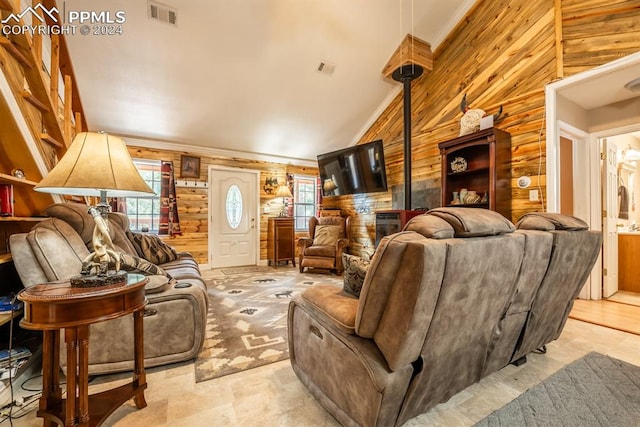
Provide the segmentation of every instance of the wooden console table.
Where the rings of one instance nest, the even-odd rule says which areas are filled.
[[[287,264],[290,260],[295,268],[295,239],[294,218],[290,217],[272,217],[268,219],[268,241],[267,252],[268,264],[277,267],[280,261],[285,261]]]
[[[143,313],[146,302],[144,286],[148,279],[139,274],[128,274],[128,283],[86,288],[71,287],[69,282],[55,282],[32,286],[21,291],[17,297],[24,302],[24,317],[20,324],[25,329],[43,330],[43,388],[36,416],[44,418],[43,425],[47,427],[57,424],[61,426],[99,426],[116,409],[133,396],[137,409],[145,408],[144,390],[147,386],[144,368],[143,341]],[[133,312],[134,324],[135,358],[132,382],[116,388],[92,395],[88,395],[88,362],[89,324],[120,317]],[[59,382],[60,328],[65,328],[65,339],[67,351],[67,398],[63,399]]]

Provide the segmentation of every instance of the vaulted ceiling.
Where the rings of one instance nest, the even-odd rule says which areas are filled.
[[[392,98],[399,93],[401,85],[382,76],[381,71],[407,32],[429,42],[433,51],[475,2],[468,0],[163,0],[177,15],[177,26],[149,18],[148,1],[112,0],[91,0],[91,11],[123,11],[126,19],[121,25],[122,34],[104,35],[93,34],[95,24],[90,24],[91,33],[66,36],[89,128],[137,138],[253,153],[258,153],[313,160],[317,154],[349,146],[357,140]],[[65,11],[87,10],[87,0],[65,0]],[[336,66],[331,76],[317,71],[321,61]]]

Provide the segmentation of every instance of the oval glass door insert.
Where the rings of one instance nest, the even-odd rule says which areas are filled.
[[[225,205],[226,207],[226,213],[227,219],[229,226],[233,229],[237,229],[239,226],[241,221],[243,208],[241,191],[237,185],[233,184],[229,188],[227,192]]]

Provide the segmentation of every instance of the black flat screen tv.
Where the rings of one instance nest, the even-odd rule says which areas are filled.
[[[358,194],[387,191],[387,186],[384,153],[382,139],[344,149],[319,155],[317,157],[319,172],[321,179],[323,197],[353,194]]]

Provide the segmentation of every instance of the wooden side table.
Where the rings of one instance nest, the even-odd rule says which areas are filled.
[[[43,418],[45,427],[55,424],[67,426],[99,426],[116,409],[133,396],[137,409],[145,408],[144,390],[147,386],[144,368],[143,341],[143,313],[146,302],[144,286],[148,279],[139,274],[128,274],[128,283],[86,288],[71,287],[69,282],[54,282],[32,286],[21,291],[17,297],[24,302],[24,317],[20,324],[25,329],[43,330],[43,389],[37,416]],[[88,361],[89,325],[98,322],[123,316],[133,312],[134,324],[134,370],[132,382],[116,388],[92,395],[88,395]],[[60,328],[65,328],[65,339],[67,350],[67,399],[62,399],[62,391],[59,385]]]

